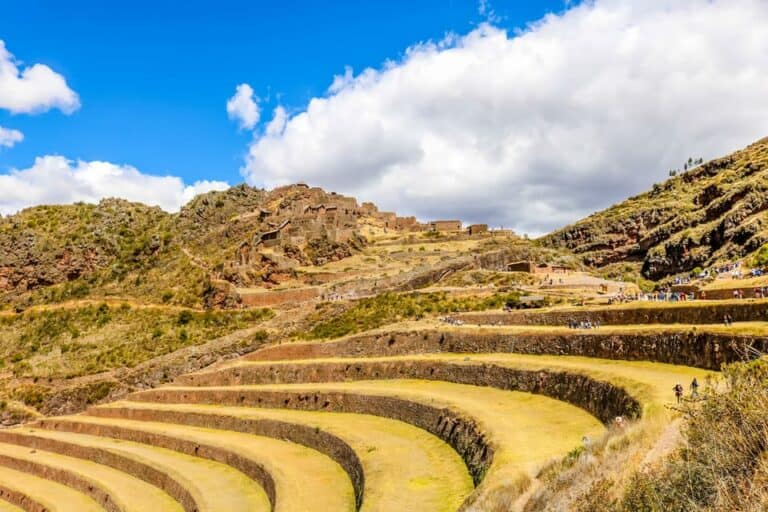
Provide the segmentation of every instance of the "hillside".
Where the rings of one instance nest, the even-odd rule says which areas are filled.
[[[768,224],[766,216],[768,205],[768,142],[766,138],[730,155],[704,163],[654,186],[650,191],[629,199],[546,236],[541,241],[545,246],[566,248],[578,254],[586,264],[597,267],[619,264],[623,268],[639,268],[645,278],[658,280],[667,276],[743,257],[755,251],[768,241]]]
[[[241,185],[222,192],[213,192],[196,197],[177,214],[169,214],[160,209],[116,199],[106,199],[99,203],[33,207],[0,219],[0,306],[13,306],[17,309],[84,298],[122,298],[141,302],[192,307],[231,305],[208,300],[216,291],[215,282],[225,282],[235,286],[270,287],[292,276],[296,267],[307,264],[320,264],[348,257],[366,243],[359,233],[363,216],[355,200],[302,185],[283,187],[269,192]]]

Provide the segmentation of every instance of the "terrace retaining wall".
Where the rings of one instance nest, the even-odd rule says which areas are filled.
[[[558,371],[529,371],[505,367],[489,363],[452,363],[424,360],[379,361],[358,360],[350,362],[311,362],[300,364],[288,362],[265,365],[238,366],[207,373],[191,374],[180,379],[181,385],[213,386],[264,384],[339,382],[353,380],[403,379],[423,379],[492,387],[499,389],[540,394],[576,405],[606,423],[618,416],[637,418],[641,413],[641,404],[620,387],[581,374]]]
[[[21,434],[12,430],[0,430],[0,441],[10,443],[35,449],[48,451],[88,460],[111,467],[140,479],[163,490],[183,506],[185,512],[197,512],[199,508],[194,499],[187,489],[172,477],[151,466],[110,451],[93,447],[25,434]]]
[[[141,391],[129,396],[128,400],[167,403],[185,403],[230,405],[340,412],[349,412],[375,415],[403,421],[423,429],[441,438],[456,450],[465,462],[476,484],[481,482],[493,460],[494,449],[474,420],[451,410],[395,397],[339,392],[301,392],[222,388],[193,388],[185,389],[159,388],[153,390]]]
[[[599,321],[604,325],[675,324],[714,324],[723,323],[725,315],[730,315],[736,322],[745,321],[768,320],[768,301],[764,300],[745,299],[737,302],[719,303],[690,303],[666,304],[661,307],[640,307],[634,308],[618,307],[599,309],[535,311],[529,310],[460,313],[452,316],[469,324],[490,325],[536,325],[567,326],[569,321]]]
[[[326,455],[337,462],[350,477],[355,491],[357,508],[362,503],[364,486],[364,474],[361,462],[352,448],[344,441],[332,434],[309,426],[269,419],[242,418],[219,413],[209,413],[124,407],[95,407],[88,410],[88,415],[107,418],[180,424],[220,430],[227,430],[284,440],[303,445]]]
[[[551,334],[514,334],[488,330],[453,329],[449,330],[426,330],[358,335],[331,342],[291,343],[266,347],[248,355],[246,359],[260,361],[333,357],[366,357],[448,352],[457,353],[509,353],[559,355],[572,355],[621,360],[640,360],[692,366],[712,370],[719,370],[723,364],[746,359],[768,350],[768,337],[699,332],[654,331],[632,334],[618,334],[602,333],[598,330]]]

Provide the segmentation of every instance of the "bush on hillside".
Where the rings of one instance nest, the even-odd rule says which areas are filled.
[[[768,265],[768,244],[765,244],[758,249],[752,256],[752,266],[757,267],[762,267]]]
[[[685,407],[688,420],[685,434],[687,445],[671,456],[662,469],[653,473],[642,472],[635,475],[618,507],[622,512],[664,510],[665,512],[766,510],[768,506],[768,487],[766,483],[768,468],[768,360],[762,359],[749,363],[739,363],[728,366],[723,372],[729,389],[722,393],[706,392],[702,404]]]

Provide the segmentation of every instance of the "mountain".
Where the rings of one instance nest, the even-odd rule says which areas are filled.
[[[727,156],[698,165],[654,186],[650,191],[631,198],[544,237],[540,241],[544,246],[572,249],[586,264],[596,267],[638,267],[644,277],[654,280],[750,255],[768,241],[768,137]]]
[[[365,243],[359,232],[359,225],[365,216],[355,199],[299,184],[267,191],[243,185],[198,196],[174,215],[158,208],[116,199],[106,199],[99,203],[33,207],[0,219],[0,305],[14,305],[17,309],[32,305],[93,297],[138,299],[143,302],[195,307],[204,305],[218,282],[241,287],[270,287],[290,277],[295,268],[303,264],[318,264],[348,257]]]

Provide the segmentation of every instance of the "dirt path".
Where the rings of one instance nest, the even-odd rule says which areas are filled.
[[[677,447],[681,446],[684,442],[681,429],[683,419],[677,418],[667,425],[658,439],[651,449],[646,454],[640,466],[643,467],[649,467],[655,465],[661,461],[674,451]]]

